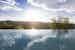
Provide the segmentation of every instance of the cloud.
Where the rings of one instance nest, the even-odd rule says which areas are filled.
[[[16,4],[15,0],[0,0],[1,3],[5,3],[9,5],[15,5]]]
[[[7,13],[6,14],[4,13],[4,15],[1,16],[7,15],[6,16],[11,16],[12,18],[13,16],[16,17],[17,16],[17,17],[28,17],[28,16],[26,16],[27,14],[24,13],[27,13],[27,11],[29,11],[30,9],[33,11],[35,10],[36,12],[38,10],[41,12],[41,15],[39,13],[38,16],[43,16],[43,19],[44,17],[49,20],[51,18],[54,16],[56,17],[56,16],[59,16],[60,15],[60,16],[75,16],[75,6],[74,6],[74,0],[29,0],[27,1],[27,5],[26,5],[27,6],[26,9],[20,7],[21,5],[20,6],[17,6],[19,4],[19,2],[16,2],[16,0],[5,0],[6,1],[2,0],[0,1],[0,6],[1,7],[0,10],[2,10]],[[30,13],[35,14],[33,12]],[[2,12],[0,12],[1,14],[0,15],[2,14]],[[25,18],[23,18],[24,20]],[[20,18],[17,18],[20,19]],[[24,4],[23,5],[24,6]],[[10,12],[12,12],[10,13]],[[44,15],[44,14],[46,14]],[[29,10],[28,10],[29,9]],[[33,9],[34,9],[34,10]],[[9,13],[8,13],[9,12]],[[43,12],[43,13],[42,13]],[[37,13],[36,13],[37,14]],[[30,18],[30,17],[29,17]],[[40,17],[39,18],[40,18]],[[22,18],[21,18],[22,19]]]
[[[62,6],[63,6],[65,1],[61,0],[63,1],[59,0],[54,1],[56,0],[28,0],[28,3],[34,6],[43,8],[50,9],[48,8],[53,9],[58,9]]]
[[[74,4],[75,0],[67,0],[64,6],[66,7],[64,8],[75,10],[75,5],[74,7],[75,2]]]
[[[15,19],[16,21],[17,18],[16,17],[20,17],[21,16],[22,17],[23,16],[22,13],[24,10],[23,8],[17,6],[18,2],[17,4],[16,0],[0,0],[0,17],[1,19],[0,20],[8,20],[9,17],[10,20]],[[19,19],[20,18],[18,18],[18,19]]]
[[[28,2],[31,5],[35,7],[39,7],[45,10],[47,10],[47,11],[65,11],[66,10],[66,11],[71,11],[71,12],[74,10],[75,6],[74,6],[75,3],[74,3],[74,0],[28,0]],[[71,10],[72,10],[72,11]]]
[[[22,11],[22,9],[21,8],[16,6],[17,2],[14,0],[8,0],[4,1],[2,0],[0,1],[1,7],[0,5],[1,8],[0,9],[3,10],[7,11],[11,10],[16,11]]]
[[[54,15],[55,17],[63,17],[64,16],[64,17],[70,17],[70,18],[72,21],[71,22],[75,20],[72,20],[75,19],[74,16],[75,16],[75,6],[74,6],[75,4],[74,2],[75,2],[75,0],[28,0],[28,3],[30,5],[31,8],[35,8],[35,9],[37,8],[44,11],[45,13],[48,13],[46,17],[54,17],[52,15]],[[51,15],[51,14],[53,14]],[[75,23],[73,22],[73,23]]]

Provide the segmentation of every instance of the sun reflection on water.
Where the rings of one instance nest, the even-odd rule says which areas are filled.
[[[27,35],[31,37],[35,37],[35,36],[39,35],[39,30],[38,30],[34,28],[31,29],[27,31]]]

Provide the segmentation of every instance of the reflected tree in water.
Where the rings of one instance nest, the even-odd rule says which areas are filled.
[[[54,19],[51,20],[53,21],[54,25],[52,25],[53,31],[53,33],[57,33],[56,36],[58,48],[58,50],[65,50],[65,46],[66,47],[64,43],[65,39],[66,39],[66,35],[68,32],[67,24],[69,24],[69,18],[60,18],[62,17],[58,18],[58,20]]]

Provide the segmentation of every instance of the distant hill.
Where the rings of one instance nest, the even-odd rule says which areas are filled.
[[[40,29],[75,29],[75,24],[65,23],[50,23],[38,22],[30,22],[18,21],[0,21],[0,29],[29,29],[33,28]]]

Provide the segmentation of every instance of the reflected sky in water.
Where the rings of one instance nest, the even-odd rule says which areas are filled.
[[[0,50],[4,50],[2,49],[7,50],[35,50],[39,49],[37,50],[45,49],[43,50],[47,49],[46,50],[52,49],[50,50],[56,50],[54,49],[55,47],[56,49],[57,50],[63,49],[61,48],[64,48],[64,50],[66,49],[70,49],[69,50],[75,47],[72,46],[75,46],[74,44],[75,44],[74,40],[75,42],[74,38],[75,39],[74,35],[75,35],[75,34],[74,34],[75,30],[69,30],[66,32],[63,30],[43,30],[45,29],[41,30],[34,29],[26,30],[15,30],[10,29],[6,30],[0,30]]]

